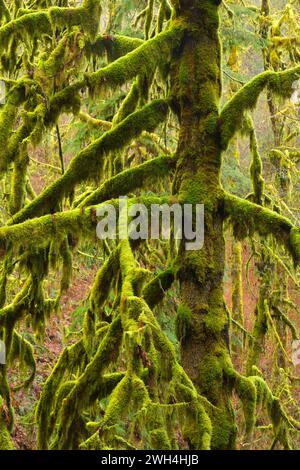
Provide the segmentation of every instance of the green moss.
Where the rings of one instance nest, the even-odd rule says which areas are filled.
[[[5,0],[0,0],[0,21],[4,18],[7,22],[10,21],[10,14],[9,10],[6,5]]]
[[[8,46],[9,42],[14,35],[18,34],[25,37],[29,32],[33,35],[30,37],[39,37],[48,34],[51,29],[51,25],[47,11],[36,11],[21,16],[12,20],[4,25],[0,29],[0,45],[1,43],[0,51],[3,52]]]
[[[117,274],[119,267],[119,250],[117,247],[110,255],[104,264],[97,273],[96,277],[91,290],[89,299],[90,305],[91,310],[101,319],[101,309],[109,294],[113,281]]]
[[[73,269],[72,264],[73,259],[72,252],[67,237],[63,240],[63,241],[60,247],[60,254],[63,262],[62,265],[62,275],[60,289],[61,293],[67,290],[70,286],[71,281],[72,277],[72,273]]]
[[[149,39],[150,31],[153,19],[154,11],[154,0],[148,0],[148,4],[146,8],[145,15],[145,22],[144,29],[145,39],[147,40]]]
[[[14,169],[12,177],[12,182],[10,204],[10,212],[12,215],[22,209],[25,203],[26,195],[27,168],[29,163],[29,159],[27,153],[21,151],[19,157],[14,164]]]
[[[27,379],[21,384],[13,388],[16,390],[30,386],[34,379],[36,370],[36,365],[33,348],[31,344],[23,337],[18,333],[14,330],[11,346],[8,353],[8,363],[13,364],[17,359],[19,362],[21,371],[24,369],[28,369],[32,372]]]
[[[8,98],[6,104],[3,108],[0,113],[0,142],[1,146],[0,153],[0,174],[7,170],[7,163],[6,150],[8,141],[13,130],[14,125],[18,114],[18,108],[16,104],[13,96],[11,94],[11,98]]]
[[[89,35],[91,39],[95,38],[97,34],[99,25],[101,10],[100,0],[84,0],[82,6],[76,8],[66,7],[67,8],[52,6],[46,10],[34,11],[23,10],[22,14],[3,25],[0,29],[0,40],[1,46],[0,50],[4,52],[13,36],[20,37],[25,40],[29,35],[31,39],[38,38],[48,35],[50,31],[56,27],[62,29],[66,27],[71,28],[74,26],[81,26],[84,32]]]
[[[183,342],[187,341],[188,340],[191,329],[192,319],[192,313],[190,309],[187,305],[180,304],[178,307],[176,319],[176,334],[178,341]]]
[[[251,379],[242,376],[238,376],[237,380],[236,389],[237,394],[242,403],[245,420],[245,424],[246,434],[247,438],[251,437],[255,425],[256,419],[256,388]]]
[[[271,285],[270,284],[271,280],[269,277],[268,273],[263,276],[261,285],[259,291],[259,296],[256,307],[255,312],[255,316],[253,329],[251,341],[249,342],[248,357],[247,355],[246,369],[247,375],[252,375],[253,366],[257,366],[259,363],[259,359],[263,351],[265,340],[266,335],[269,327],[267,315],[266,308],[268,308],[265,303],[266,300],[270,294]]]
[[[250,135],[250,148],[252,156],[252,160],[250,168],[250,172],[255,200],[256,204],[262,204],[262,200],[264,191],[264,180],[262,174],[263,165],[262,164],[262,160],[258,148],[258,143],[256,137],[255,131],[253,126],[251,126]]]
[[[48,449],[48,439],[51,434],[51,412],[55,404],[56,398],[56,394],[63,379],[65,374],[68,370],[74,372],[80,363],[84,362],[85,352],[82,339],[80,341],[71,346],[67,347],[64,349],[51,373],[45,383],[43,389],[36,411],[36,416],[38,425],[37,432],[37,445],[39,449]]]
[[[292,253],[293,259],[295,260],[295,264],[298,265],[300,261],[300,232],[298,228],[297,227],[293,227],[290,232],[290,241],[289,245]]]
[[[62,69],[65,65],[65,62],[69,37],[70,36],[64,35],[49,56],[47,55],[45,60],[41,62],[40,66],[45,72],[48,77],[55,77]]]
[[[89,35],[91,39],[95,38],[98,32],[101,10],[101,5],[99,0],[84,0],[82,7],[73,8],[69,7],[70,8],[53,7],[49,8],[49,16],[52,26],[55,27],[65,28],[67,24],[70,29],[74,26],[80,25],[85,33]]]
[[[110,362],[118,357],[122,331],[121,319],[118,316],[111,324],[106,334],[101,342],[97,351],[93,359],[89,364],[70,393],[63,402],[61,418],[61,432],[59,432],[60,440],[60,448],[68,449],[72,441],[72,435],[69,431],[76,422],[81,411],[85,409],[89,406],[97,399],[99,388],[101,388],[101,378],[103,373]]]
[[[14,450],[14,445],[11,437],[6,425],[6,423],[3,404],[3,400],[0,395],[0,449],[1,451],[8,450]]]
[[[289,440],[289,429],[293,428],[293,420],[287,415],[282,406],[279,399],[273,395],[269,387],[266,383],[261,377],[257,376],[253,376],[248,378],[252,381],[256,388],[257,394],[257,404],[263,407],[263,408],[267,413],[273,427],[274,437],[274,445],[278,440],[286,450],[291,448]],[[296,426],[298,425],[294,423]]]
[[[122,103],[119,110],[118,111],[115,115],[112,124],[114,125],[113,126],[119,123],[132,113],[134,112],[137,107],[139,99],[139,87],[137,82],[135,81],[132,85],[128,93]]]
[[[91,42],[88,41],[85,46],[88,55],[97,56],[101,56],[106,51],[109,62],[112,62],[125,55],[132,51],[143,44],[143,40],[120,35],[98,35],[95,41]]]

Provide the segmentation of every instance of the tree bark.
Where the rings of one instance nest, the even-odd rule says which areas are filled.
[[[225,245],[223,233],[223,192],[220,181],[221,151],[217,124],[221,94],[221,50],[218,33],[219,23],[218,7],[220,2],[216,0],[180,0],[175,2],[176,15],[186,20],[189,25],[182,47],[172,65],[171,75],[172,85],[172,103],[180,122],[180,133],[178,149],[178,163],[174,187],[174,191],[181,203],[205,204],[205,238],[204,247],[199,251],[186,251],[183,243],[179,254],[177,275],[180,281],[182,303],[190,308],[192,315],[192,323],[189,338],[182,345],[182,362],[185,369],[199,390],[215,407],[211,417],[213,425],[212,448],[219,449],[235,448],[236,428],[233,409],[231,403],[231,386],[225,371],[230,363],[228,332],[228,319],[224,303],[223,288],[223,281],[225,257]]]

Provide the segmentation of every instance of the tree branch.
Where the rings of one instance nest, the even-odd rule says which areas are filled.
[[[101,11],[100,0],[84,0],[83,5],[75,8],[70,7],[66,8],[53,6],[46,10],[32,11],[16,18],[3,25],[0,29],[0,51],[6,50],[8,44],[12,37],[17,34],[21,38],[25,31],[37,37],[44,35],[48,35],[51,30],[55,27],[65,28],[67,26],[70,28],[74,26],[82,26],[84,32],[88,34],[91,38],[95,38],[98,31],[99,20]]]
[[[245,112],[254,108],[260,95],[266,87],[268,88],[276,94],[285,98],[289,98],[292,94],[293,90],[293,83],[299,79],[300,75],[300,64],[298,66],[283,72],[277,72],[267,71],[258,75],[249,82],[238,91],[224,107],[220,115],[219,122],[221,145],[222,150],[226,150],[230,141],[238,130],[240,129],[243,116]]]
[[[47,245],[49,241],[54,239],[58,242],[63,240],[69,234],[75,238],[79,238],[86,234],[96,233],[97,219],[97,208],[100,206],[90,206],[85,209],[83,208],[71,210],[43,216],[38,218],[27,220],[21,223],[13,225],[0,227],[0,253],[5,254],[6,248],[11,244],[15,249],[19,246],[34,247],[38,246],[43,247]],[[164,204],[170,201],[169,197],[146,196],[129,199],[127,201],[129,207],[132,204],[145,204],[147,208],[152,204]],[[109,204],[116,208],[116,213],[118,216],[119,202],[118,198],[104,202],[104,205]]]
[[[146,180],[164,176],[169,174],[170,170],[174,169],[176,165],[176,161],[175,157],[166,156],[162,156],[153,159],[133,168],[124,171],[104,182],[101,187],[85,198],[77,207],[85,207],[90,205],[99,204],[109,199],[115,198],[127,194],[132,191],[143,186]]]
[[[257,232],[262,236],[272,234],[279,243],[283,245],[292,256],[297,265],[300,261],[300,229],[296,227],[286,218],[268,209],[230,194],[225,194],[224,205],[226,215],[230,217],[234,225],[235,231],[235,235],[239,238],[243,238]]]
[[[167,118],[168,106],[164,100],[157,100],[132,114],[111,130],[107,132],[102,136],[80,152],[72,161],[64,174],[27,206],[15,215],[7,224],[18,224],[29,218],[32,218],[56,210],[58,204],[64,197],[72,192],[76,185],[88,179],[94,179],[98,177],[103,165],[104,158],[110,151],[119,150],[124,147],[137,137],[145,130],[151,132],[162,122]]]

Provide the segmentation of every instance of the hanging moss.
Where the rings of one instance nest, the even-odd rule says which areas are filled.
[[[122,329],[120,317],[117,317],[111,324],[107,333],[101,343],[92,361],[87,367],[83,375],[79,378],[78,382],[74,387],[68,397],[64,400],[61,418],[61,427],[62,433],[60,439],[60,447],[66,449],[70,448],[70,444],[72,441],[72,435],[69,431],[73,426],[77,419],[78,414],[95,400],[97,396],[96,392],[99,388],[99,381],[101,386],[101,376],[106,367],[113,357],[117,359],[119,352],[120,342],[122,334]]]
[[[51,421],[50,416],[53,405],[55,402],[57,392],[60,384],[67,370],[74,371],[76,370],[76,365],[84,361],[85,352],[82,340],[71,346],[65,348],[62,353],[56,365],[52,371],[44,385],[41,397],[38,403],[36,414],[38,425],[37,444],[39,449],[48,449],[48,438],[50,431],[50,425]]]
[[[15,99],[14,93],[11,93],[7,100],[6,104],[0,112],[0,142],[1,146],[0,151],[0,174],[7,169],[7,160],[5,152],[7,147],[7,143],[12,132],[18,113],[18,103]]]
[[[250,172],[255,200],[256,203],[261,205],[264,191],[264,185],[265,183],[262,174],[263,165],[262,164],[262,160],[258,148],[258,144],[253,124],[251,119],[249,117],[250,133],[250,148],[252,156],[252,160],[250,168]]]
[[[101,309],[109,294],[113,280],[116,276],[117,272],[119,268],[119,249],[117,248],[112,252],[107,260],[98,272],[91,290],[90,297],[90,308],[95,314],[100,315]]]
[[[13,214],[19,211],[24,206],[26,194],[27,169],[29,163],[29,159],[27,153],[28,152],[21,151],[19,158],[15,161],[14,165],[14,169],[12,179],[12,184],[10,204],[10,213]]]
[[[73,258],[72,254],[67,237],[66,236],[60,247],[60,254],[62,258],[63,264],[62,271],[62,275],[60,289],[61,293],[67,290],[70,286],[72,275],[72,269],[73,271],[72,262]]]
[[[7,47],[9,42],[13,35],[17,33],[22,34],[32,32],[33,35],[40,36],[48,34],[51,29],[51,25],[47,11],[39,11],[37,12],[32,12],[29,14],[24,14],[24,15],[12,20],[4,25],[0,29],[0,41],[1,45],[0,52],[4,52]]]
[[[0,0],[0,21],[4,18],[7,22],[10,21],[10,13],[5,2],[5,0]]]
[[[83,31],[89,35],[91,39],[95,38],[97,34],[99,25],[101,10],[100,0],[85,0],[81,7],[74,8],[70,7],[65,8],[61,7],[52,6],[46,10],[36,11],[24,11],[23,14],[3,25],[0,29],[0,41],[1,45],[0,50],[2,52],[7,48],[10,40],[14,35],[18,34],[25,37],[30,34],[31,38],[35,37],[40,38],[46,35],[56,27],[62,29],[66,27],[71,28],[78,25],[82,27]]]
[[[9,350],[8,357],[8,363],[13,364],[18,359],[20,366],[20,371],[30,369],[31,373],[27,379],[21,384],[13,388],[17,390],[29,387],[32,383],[34,379],[36,371],[36,365],[35,361],[33,348],[31,344],[23,337],[18,333],[14,330],[11,346]]]
[[[67,25],[70,29],[74,26],[80,25],[83,29],[83,31],[89,35],[91,39],[95,38],[98,32],[101,10],[101,5],[99,0],[84,0],[82,7],[72,8],[68,8],[54,7],[49,8],[49,17],[52,25],[58,27],[63,28]]]
[[[150,29],[152,24],[154,13],[154,0],[148,0],[148,4],[146,8],[145,15],[145,22],[144,31],[145,39],[147,40],[149,39]]]

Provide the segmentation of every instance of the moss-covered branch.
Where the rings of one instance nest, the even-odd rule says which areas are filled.
[[[99,204],[109,199],[125,195],[134,190],[143,186],[147,180],[151,179],[151,182],[160,177],[170,174],[170,171],[176,167],[176,157],[162,156],[153,159],[140,165],[124,171],[104,182],[100,188],[96,190],[80,203],[78,207],[85,207],[90,205]]]
[[[236,236],[241,239],[256,232],[263,236],[272,234],[278,242],[284,246],[294,259],[295,263],[299,263],[300,259],[300,229],[296,227],[286,218],[275,212],[263,207],[235,196],[229,194],[225,194],[225,212],[230,218],[234,226]]]
[[[48,35],[51,30],[56,27],[61,28],[77,26],[81,26],[84,32],[88,34],[91,38],[95,38],[98,31],[101,9],[100,0],[84,0],[83,5],[77,8],[67,7],[66,8],[55,6],[49,8],[45,10],[29,11],[24,10],[23,14],[15,18],[3,25],[0,29],[0,51],[5,50],[8,46],[9,42],[13,36],[17,35],[21,36],[25,34],[30,35],[31,38],[39,38],[44,35]]]
[[[33,249],[38,246],[45,247],[50,240],[54,240],[58,243],[63,242],[66,235],[70,234],[80,237],[86,234],[90,235],[96,231],[97,219],[96,214],[99,206],[90,206],[90,207],[61,212],[32,219],[26,221],[18,224],[2,226],[0,229],[0,248],[3,250],[1,254],[5,253],[6,248],[11,245],[15,248],[22,246]],[[147,208],[152,204],[164,204],[170,201],[169,197],[146,196],[129,199],[127,201],[129,207],[132,204],[145,204]],[[116,208],[116,214],[118,214],[119,202],[118,198],[104,203],[104,207],[108,203]]]
[[[90,41],[86,43],[85,48],[87,52],[87,55],[100,56],[102,55],[104,51],[107,53],[107,57],[110,63],[127,54],[142,45],[145,42],[141,39],[120,35],[98,35],[95,41]]]
[[[83,78],[59,91],[50,99],[48,112],[45,119],[45,125],[53,125],[57,120],[59,116],[62,112],[72,112],[76,115],[80,109],[80,103],[79,92],[86,89],[88,87],[93,90],[98,90],[104,87],[113,87],[120,86],[138,76],[145,78],[151,76],[160,65],[166,62],[174,50],[179,47],[186,27],[184,23],[173,21],[164,31],[156,36],[137,47],[137,43],[128,40],[130,44],[125,47],[131,51],[125,55],[120,57],[104,67],[93,73],[86,73]]]
[[[152,309],[163,300],[166,292],[172,285],[175,279],[175,276],[173,270],[171,268],[159,274],[152,280],[147,284],[143,287],[142,295],[145,301],[151,309]]]
[[[58,204],[65,196],[69,195],[72,191],[80,182],[97,178],[101,172],[105,156],[112,151],[122,149],[145,130],[151,132],[162,122],[167,118],[168,107],[165,101],[161,100],[157,100],[129,116],[117,126],[96,140],[78,154],[72,161],[63,176],[56,181],[43,192],[33,201],[9,221],[8,225],[20,223],[29,218],[35,217],[52,211],[56,209]]]
[[[5,0],[0,0],[0,22],[4,17],[6,21],[10,21],[11,17],[9,10],[6,4]]]
[[[280,72],[267,71],[258,75],[249,82],[238,91],[224,107],[220,115],[219,122],[221,145],[222,150],[226,150],[230,141],[238,130],[240,129],[244,113],[254,108],[260,95],[266,87],[275,94],[285,98],[290,98],[293,92],[292,84],[300,78],[300,66],[298,66],[286,71]]]
[[[159,65],[168,60],[174,50],[180,46],[185,29],[185,25],[181,22],[177,22],[173,21],[164,31],[129,53],[96,72],[87,75],[86,78],[90,88],[95,89],[107,85],[111,87],[121,85],[129,81],[138,75],[144,77],[151,76]]]

